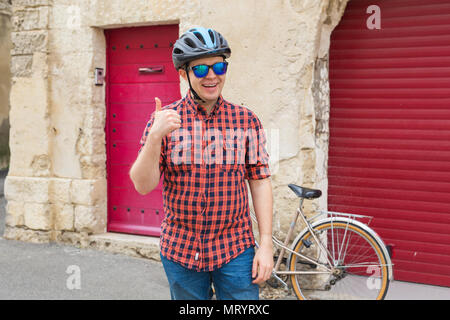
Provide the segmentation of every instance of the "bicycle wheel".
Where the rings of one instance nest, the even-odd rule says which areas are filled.
[[[354,299],[369,299],[376,300],[384,298],[389,286],[389,270],[387,266],[387,260],[383,250],[384,245],[358,225],[347,221],[332,221],[328,220],[313,227],[314,237],[308,229],[299,237],[294,246],[294,251],[304,256],[303,257],[292,254],[289,263],[289,271],[304,272],[304,274],[291,274],[290,278],[294,291],[299,299],[330,299],[334,300],[343,299],[347,300]]]

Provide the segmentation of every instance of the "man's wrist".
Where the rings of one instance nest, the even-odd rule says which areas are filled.
[[[153,132],[150,130],[147,138],[150,142],[152,144],[158,143],[162,141],[163,137],[159,133],[155,132]]]
[[[260,234],[260,246],[268,246],[272,247],[273,246],[272,239],[272,234]]]

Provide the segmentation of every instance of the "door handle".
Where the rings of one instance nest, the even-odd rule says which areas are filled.
[[[143,67],[139,68],[139,73],[148,74],[159,73],[163,73],[164,69],[164,67],[162,66],[157,66],[153,67]]]

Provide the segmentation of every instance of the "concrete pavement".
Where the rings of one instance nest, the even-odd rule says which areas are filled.
[[[47,244],[36,244],[17,241],[7,240],[0,237],[0,299],[153,299],[170,299],[170,292],[163,268],[161,264],[152,260],[88,249],[79,249],[75,247],[53,243]],[[0,236],[4,234],[5,216],[4,179],[6,175],[6,171],[0,171]]]
[[[170,293],[163,269],[160,263],[146,259],[88,249],[79,249],[75,247],[56,244],[37,244],[8,240],[0,238],[0,299],[124,299],[149,300],[170,299]],[[431,286],[395,281],[390,286],[386,300],[450,300],[450,288]],[[79,282],[75,279],[79,274]]]
[[[53,243],[47,244],[36,244],[10,240],[6,240],[0,237],[0,299],[134,299],[138,300],[147,299],[170,299],[169,287],[161,264],[152,260],[90,249],[79,249],[75,247]],[[450,288],[431,286],[395,281],[391,283],[386,299],[391,300],[450,300]],[[4,179],[6,172],[0,172],[0,236],[3,235],[5,219]]]
[[[0,299],[126,299],[170,299],[168,284],[161,264],[147,259],[138,258],[87,249],[79,249],[74,247],[55,244],[36,244],[0,239]]]
[[[450,288],[446,287],[432,286],[428,285],[405,282],[397,281],[393,281],[390,285],[387,295],[385,299],[388,300],[450,300]]]

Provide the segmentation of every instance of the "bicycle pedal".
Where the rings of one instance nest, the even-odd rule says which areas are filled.
[[[275,279],[271,278],[266,281],[266,282],[269,286],[275,289],[279,288],[282,285]]]

